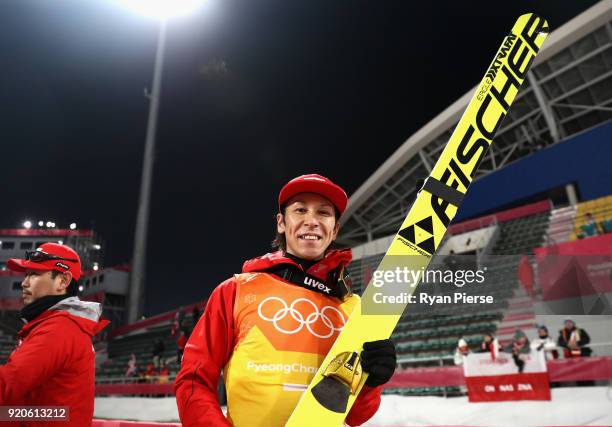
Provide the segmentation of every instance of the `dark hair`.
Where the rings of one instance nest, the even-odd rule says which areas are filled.
[[[66,290],[66,294],[67,294],[71,296],[77,296],[78,292],[78,282],[72,278],[70,283]],[[51,270],[51,275],[53,280],[54,279],[60,274],[62,274],[62,272],[57,270]]]
[[[286,252],[286,237],[284,233],[279,233],[277,229],[274,239],[271,243],[272,248],[277,250],[281,250],[283,253]],[[340,213],[334,205],[334,212],[336,223],[339,221]],[[286,209],[286,204],[281,207],[281,213],[284,217]],[[330,245],[329,249],[333,248],[335,244],[333,241]]]

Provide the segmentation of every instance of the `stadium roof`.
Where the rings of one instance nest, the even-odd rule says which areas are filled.
[[[608,120],[612,117],[612,0],[603,0],[550,34],[525,81],[489,152],[481,164],[475,178],[488,174],[514,161]],[[339,241],[353,245],[391,234],[396,232],[416,195],[417,179],[426,177],[449,138],[474,92],[474,87],[405,141],[351,196],[348,208],[342,219],[343,225]]]

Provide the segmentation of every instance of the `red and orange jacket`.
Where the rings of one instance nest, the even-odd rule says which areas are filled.
[[[0,405],[13,406],[69,406],[69,422],[52,422],[53,426],[90,427],[92,422],[94,406],[95,355],[91,338],[109,324],[107,320],[100,320],[101,309],[98,303],[80,301],[77,297],[70,297],[63,300],[23,326],[19,333],[18,346],[9,357],[5,365],[0,366]],[[21,426],[48,426],[49,422],[30,422],[21,422]]]
[[[301,268],[291,260],[278,252],[245,262],[242,273],[225,281],[214,290],[186,346],[180,371],[175,382],[175,390],[180,419],[184,427],[207,425],[212,426],[284,426],[304,390],[310,382],[349,316],[359,297],[354,295],[344,301],[290,284],[278,277],[264,271],[281,264],[291,264]],[[353,426],[362,424],[374,415],[380,404],[381,387],[364,387],[347,417],[346,423]],[[307,273],[324,281],[328,273],[342,264],[347,265],[351,259],[350,250],[328,252],[325,258],[308,269]],[[227,419],[223,414],[217,398],[217,385],[223,369],[228,403]]]

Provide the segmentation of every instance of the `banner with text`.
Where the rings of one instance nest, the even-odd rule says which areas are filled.
[[[519,400],[550,400],[550,388],[544,352],[532,351],[531,353],[514,356],[508,353],[500,352],[497,357],[493,358],[490,353],[472,353],[464,358],[464,373],[470,402],[504,401]]]

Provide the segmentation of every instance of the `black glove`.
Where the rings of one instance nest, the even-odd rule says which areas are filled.
[[[389,381],[395,370],[396,364],[396,351],[394,343],[389,339],[376,341],[365,342],[361,354],[361,362],[363,370],[369,374],[365,384],[371,387],[375,387],[384,384]]]

